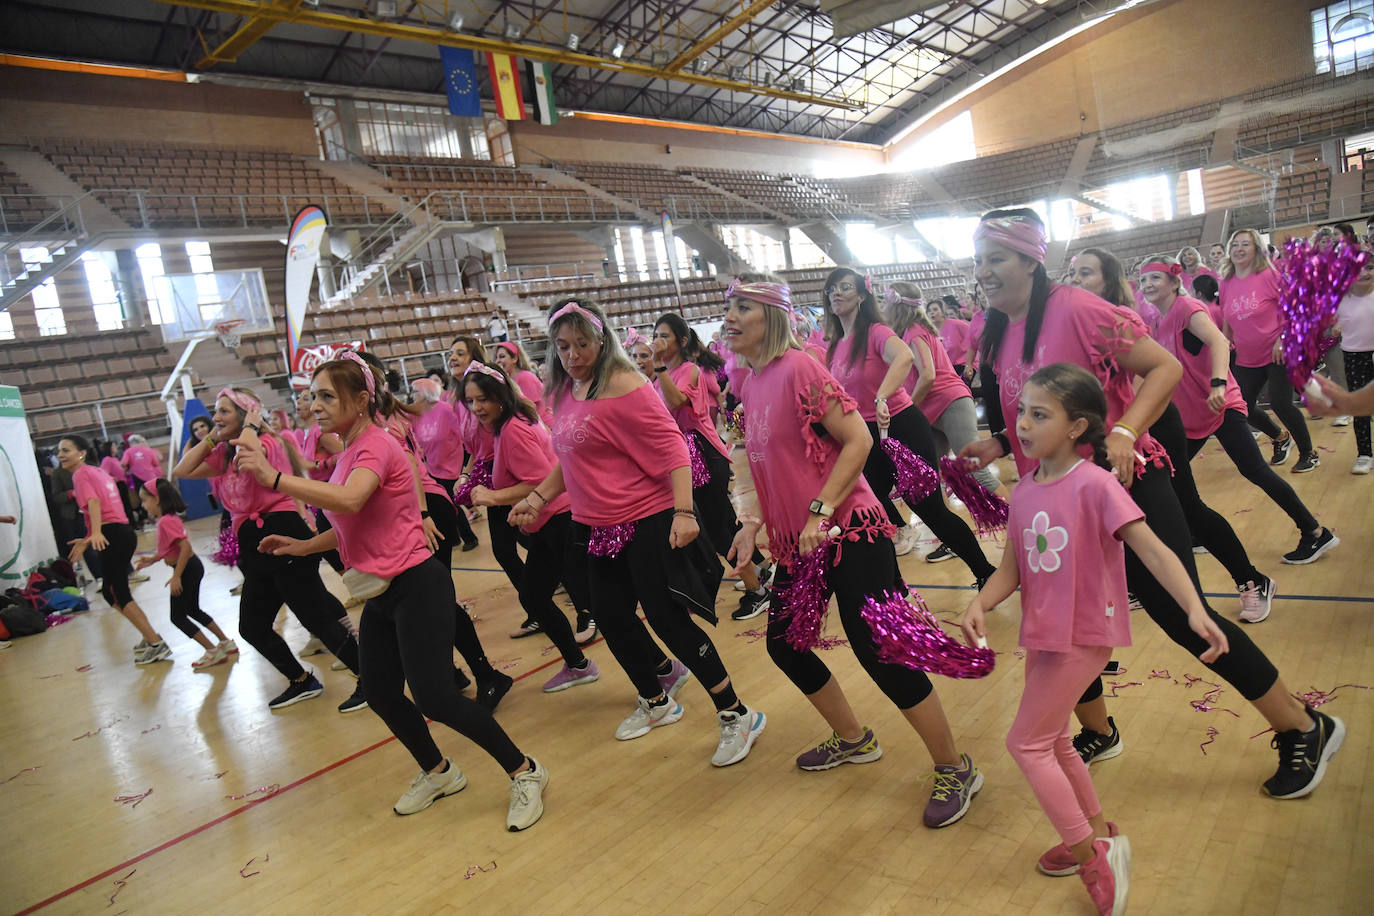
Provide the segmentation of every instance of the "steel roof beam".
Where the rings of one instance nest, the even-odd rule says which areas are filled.
[[[208,51],[196,65],[198,69],[207,69],[220,62],[233,62],[249,47],[255,43],[276,25],[279,20],[262,15],[269,10],[276,10],[291,14],[300,7],[302,0],[267,0],[260,13],[251,13],[233,34],[213,50]]]
[[[745,24],[766,8],[772,5],[773,0],[755,0],[737,14],[667,64],[665,69],[671,72],[677,72]]]

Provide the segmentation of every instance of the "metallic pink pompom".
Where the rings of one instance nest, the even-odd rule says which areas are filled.
[[[1005,530],[1009,514],[1009,504],[982,486],[971,473],[964,460],[947,456],[941,458],[941,472],[946,485],[953,496],[963,502],[975,524],[979,535],[986,535]]]
[[[218,540],[218,548],[211,558],[215,563],[231,567],[236,565],[239,553],[239,547],[235,530],[231,524],[220,529]]]
[[[1358,276],[1370,254],[1343,241],[1324,252],[1302,240],[1294,238],[1286,243],[1279,304],[1285,324],[1281,347],[1282,359],[1290,380],[1299,391],[1307,384],[1323,354],[1336,343],[1336,338],[1327,336],[1327,332],[1336,324],[1339,303]]]
[[[685,438],[691,471],[692,484],[693,490],[702,487],[710,482],[710,474],[702,455],[693,435],[687,435]]]
[[[636,530],[636,523],[632,521],[615,525],[591,527],[587,554],[599,557],[617,557],[628,543],[633,540]]]
[[[825,617],[829,605],[830,589],[828,581],[829,571],[833,565],[836,549],[835,541],[827,540],[809,554],[797,557],[791,565],[791,580],[786,586],[777,588],[779,602],[776,617],[791,619],[783,636],[791,647],[802,652],[810,651],[819,645]]]
[[[735,431],[738,435],[738,437],[742,442],[745,438],[745,430],[744,409],[742,404],[732,411],[726,411],[724,414],[724,426],[727,431]]]
[[[935,469],[909,449],[906,445],[883,434],[880,439],[880,445],[893,463],[895,471],[895,487],[898,493],[909,506],[914,506],[935,492],[939,485],[939,477]]]
[[[913,669],[955,678],[971,679],[984,677],[992,672],[995,665],[995,653],[992,649],[967,646],[948,635],[926,607],[919,595],[912,591],[910,600],[900,591],[888,591],[867,599],[861,613],[872,632],[879,659],[888,664],[900,664]]]
[[[492,461],[474,461],[472,469],[466,481],[459,484],[454,490],[453,499],[455,505],[462,507],[472,507],[472,490],[478,486],[491,487],[492,483]]]

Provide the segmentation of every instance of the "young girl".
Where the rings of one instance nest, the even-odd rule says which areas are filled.
[[[134,567],[141,570],[161,560],[174,569],[167,584],[171,595],[170,617],[172,624],[203,647],[205,653],[192,664],[193,669],[200,670],[215,666],[238,654],[238,647],[199,605],[199,589],[204,573],[203,563],[195,554],[185,527],[178,514],[187,508],[173,483],[163,477],[146,482],[140,492],[143,508],[151,518],[157,519],[156,548],[154,555],[140,557]],[[218,639],[214,643],[197,627],[197,623],[209,629]]]
[[[1346,380],[1350,389],[1357,390],[1374,380],[1374,253],[1371,253],[1360,274],[1339,305],[1338,322],[1341,335],[1340,348],[1344,361]],[[1371,446],[1371,431],[1370,416],[1364,415],[1354,417],[1354,429],[1357,453],[1351,474],[1366,475],[1374,468],[1374,450]]]
[[[1038,465],[1013,489],[1005,553],[996,573],[967,607],[960,626],[971,646],[987,638],[986,612],[1021,588],[1022,617],[1019,642],[1026,649],[1024,694],[1005,743],[1063,842],[1042,855],[1037,867],[1048,876],[1080,875],[1100,914],[1124,914],[1129,887],[1130,843],[1104,816],[1087,769],[1071,741],[1070,717],[1079,696],[1097,678],[1115,647],[1131,645],[1123,541],[1187,611],[1188,626],[1208,643],[1201,660],[1212,661],[1227,650],[1226,638],[1210,619],[1182,564],[1143,522],[1144,515],[1111,472],[1105,443],[1107,402],[1100,384],[1086,369],[1057,362],[1034,372],[1021,390],[1015,433],[1026,458]],[[1078,453],[1091,448],[1091,463]]]
[[[528,355],[520,344],[512,341],[502,341],[493,346],[493,352],[496,364],[514,383],[525,398],[533,404],[541,420],[546,426],[552,424],[552,415],[544,397],[544,384],[534,370]]]
[[[625,346],[626,351],[644,377],[651,379],[654,377],[653,355],[651,341],[632,326],[626,335]]]

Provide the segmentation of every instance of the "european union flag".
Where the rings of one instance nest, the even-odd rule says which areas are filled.
[[[441,60],[445,73],[445,85],[451,114],[457,116],[480,117],[482,112],[473,52],[469,49],[439,46]]]

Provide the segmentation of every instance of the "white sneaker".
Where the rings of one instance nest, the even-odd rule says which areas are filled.
[[[214,664],[218,664],[232,656],[239,655],[239,650],[233,639],[227,639],[217,645],[214,650],[215,658]]]
[[[529,758],[533,769],[519,774],[512,779],[507,822],[508,831],[516,832],[526,829],[538,821],[543,813],[542,791],[548,786],[549,776],[547,769],[532,758]]]
[[[913,551],[917,542],[917,537],[910,527],[904,527],[899,528],[894,539],[894,547],[897,556],[905,556]]]
[[[0,650],[7,649],[11,647],[12,643],[8,640],[0,640]]]
[[[307,642],[298,653],[298,657],[303,658],[307,658],[317,654],[322,654],[327,652],[327,648],[317,637],[311,636]]]
[[[164,641],[154,644],[150,644],[135,654],[134,661],[135,665],[142,666],[150,664],[169,658],[173,652]]]
[[[1374,467],[1374,457],[1363,455],[1357,457],[1351,472],[1354,475],[1368,475]]]
[[[457,793],[467,786],[466,775],[454,764],[445,757],[448,767],[447,771],[433,774],[422,771],[416,776],[410,786],[393,807],[396,814],[402,815],[414,814],[427,808],[440,798]]]
[[[631,740],[647,734],[655,727],[665,726],[679,721],[684,713],[684,706],[671,697],[666,703],[659,706],[651,706],[648,700],[638,696],[636,709],[617,728],[615,735],[618,740]]]
[[[1276,591],[1276,583],[1271,578],[1264,577],[1262,585],[1251,581],[1239,590],[1240,608],[1239,620],[1248,623],[1258,623],[1266,620],[1272,609],[1272,604]]]
[[[766,725],[766,716],[761,712],[751,710],[746,707],[743,713],[724,711],[718,713],[721,730],[720,742],[711,760],[713,766],[722,767],[739,762],[748,755],[753,744]]]
[[[1335,418],[1332,423],[1332,427],[1349,427],[1352,423],[1353,417],[1350,415],[1340,415]]]

